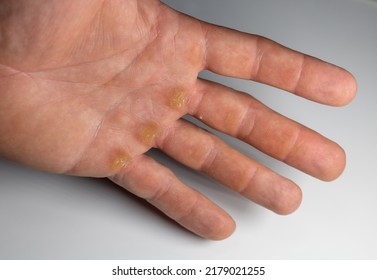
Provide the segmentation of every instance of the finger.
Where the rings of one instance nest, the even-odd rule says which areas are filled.
[[[352,75],[343,69],[317,59],[292,50],[282,46],[277,43],[265,38],[259,36],[247,34],[225,28],[203,23],[204,34],[206,43],[206,61],[207,69],[222,75],[254,80],[263,83],[292,92],[298,95],[317,102],[337,106],[344,105],[350,102],[355,96],[357,87],[356,82]]]
[[[288,214],[295,210],[299,205],[301,201],[301,191],[294,183],[287,179],[282,177],[253,160],[233,149],[213,135],[185,121],[179,120],[176,124],[165,137],[159,148],[175,159],[189,167],[203,172],[223,184],[240,193],[251,200],[271,210],[280,214]]]
[[[335,179],[341,174],[345,166],[345,154],[342,148],[337,144],[322,136],[316,132],[273,111],[252,97],[221,85],[206,81],[200,80],[198,83],[198,91],[202,96],[201,101],[193,114],[200,119],[206,124],[225,133],[238,138],[255,147],[265,153],[298,169],[313,176],[326,181]]]
[[[111,180],[138,196],[146,200],[159,209],[171,218],[186,228],[200,236],[211,239],[217,240],[226,238],[235,230],[235,224],[231,217],[223,210],[217,206],[201,194],[180,182],[172,172],[147,156],[143,155],[133,160],[116,174],[108,179]]]

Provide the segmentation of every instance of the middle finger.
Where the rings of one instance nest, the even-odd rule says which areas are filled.
[[[267,154],[296,168],[313,176],[323,180],[332,180],[339,176],[343,170],[345,165],[345,155],[343,149],[337,144],[314,131],[275,112],[250,96],[218,84],[208,81],[198,80],[198,92],[201,97],[200,101],[193,110],[192,114],[206,124],[215,129],[240,139]]]

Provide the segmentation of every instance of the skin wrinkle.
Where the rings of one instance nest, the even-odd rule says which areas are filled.
[[[257,183],[253,183],[260,175],[261,170],[258,166],[248,182],[245,186],[243,190],[239,191],[240,194],[261,205],[268,209],[269,209],[280,215],[285,215],[291,213],[292,209],[288,208],[288,210],[284,209],[280,207],[282,199],[286,196],[281,193],[282,189],[279,185],[273,187],[269,192],[262,191],[264,190],[259,191],[257,196],[255,196],[255,191],[250,191],[250,189],[257,187]]]
[[[88,92],[84,94],[88,96],[91,95],[92,95],[103,90],[107,87],[112,88],[122,88],[120,87],[114,86],[100,83],[96,84],[97,83],[90,83],[90,84],[82,82],[76,82],[72,81],[46,78],[42,78],[38,77],[33,79],[35,79],[35,80],[51,82],[58,82],[70,84],[87,86],[96,87],[92,89]],[[32,75],[29,76],[32,77]]]
[[[99,5],[97,12],[92,14],[94,15],[93,16],[91,20],[89,20],[88,25],[89,23],[88,30],[90,30],[86,33],[93,33],[95,34],[95,38],[103,38],[98,34],[98,30],[101,29],[97,26],[102,26],[103,29],[102,20],[102,16],[105,0]],[[82,52],[84,49],[88,47],[87,36],[88,34],[85,34],[86,36],[82,36],[81,44],[78,44],[77,48],[75,48],[71,50],[71,54],[78,53]],[[105,35],[104,34],[103,30],[101,35]],[[95,45],[91,44],[94,49]],[[93,49],[90,51],[89,52],[93,52]],[[94,20],[97,18],[98,16],[98,20]],[[97,43],[97,40],[93,40],[96,41]]]
[[[1,64],[0,62],[0,78],[6,78],[11,77],[15,75],[21,74],[22,72],[17,69],[4,64]]]
[[[94,64],[100,62],[105,61],[109,59],[124,55],[124,53],[126,53],[134,50],[134,47],[132,50],[128,45],[126,48],[122,49],[118,52],[109,55],[97,60],[84,61],[76,64],[70,64],[64,65],[60,67],[48,68],[39,69],[35,71],[26,71],[29,73],[34,73],[51,71],[64,69],[67,68],[75,67],[88,64]],[[138,55],[134,57],[128,65],[126,65],[124,69],[118,73],[117,74],[121,73],[126,69],[131,66],[132,62],[136,60],[137,56],[142,53],[142,51],[155,41],[158,36],[158,28],[156,27],[154,28],[149,28],[144,37],[140,37],[140,41],[147,39],[148,43],[144,44],[140,46],[140,45],[139,41],[137,44],[140,51]],[[155,26],[158,26],[158,22],[156,19],[156,22]],[[105,1],[103,1],[102,7],[103,5]],[[112,80],[114,79],[110,79],[109,82]],[[93,20],[92,21],[89,22],[93,22]],[[92,18],[94,19],[95,17]]]
[[[68,68],[72,68],[84,65],[91,64],[95,64],[99,62],[106,61],[115,57],[124,55],[124,53],[132,51],[127,47],[126,49],[122,50],[118,53],[112,54],[106,57],[104,57],[100,59],[93,60],[81,62],[76,64],[69,64],[58,67],[48,68],[39,69],[35,71],[28,71],[26,72],[31,74],[34,73],[39,73],[55,71],[64,69]],[[140,47],[141,51],[143,50],[143,47]],[[134,61],[134,59],[131,59],[131,61]],[[20,70],[20,72],[24,72]]]
[[[144,11],[140,6],[139,2],[137,0],[136,2],[136,6],[138,17],[135,21],[136,29],[137,29],[139,34],[142,34],[142,30],[139,25],[138,23],[138,19],[141,19],[145,25],[146,23],[145,16],[143,12]]]
[[[161,9],[163,5],[160,1],[157,4],[157,8],[158,10],[156,14],[158,15],[152,20],[154,23],[149,29],[150,32],[152,30],[155,34],[154,38],[155,37],[157,37],[159,33],[158,30],[158,26],[160,21]],[[145,9],[144,9],[140,7],[140,4],[137,0],[136,2],[139,19],[140,17],[142,20],[144,25],[148,26],[149,20],[148,21],[147,16],[145,13]],[[139,25],[138,28],[140,28]],[[140,31],[139,32],[140,34]]]
[[[114,81],[123,74],[124,74],[125,71],[133,68],[133,64],[134,66],[136,62],[137,63],[139,57],[143,54],[144,48],[139,51],[141,52],[136,53],[136,55],[131,59],[129,63],[124,66],[123,69],[113,75],[108,81],[103,84],[106,85],[122,88],[123,88],[122,86],[118,86],[115,84],[111,84],[112,81]],[[149,44],[145,47],[146,48],[147,48]],[[152,40],[152,42],[150,44],[154,42]],[[128,50],[126,51],[130,51],[132,50]]]
[[[250,80],[257,80],[265,82],[262,76],[266,74],[261,73],[263,64],[269,63],[271,61],[263,62],[266,55],[270,54],[271,51],[277,43],[268,41],[267,39],[261,36],[256,36],[255,43],[255,57],[252,63],[253,66],[251,71]],[[291,92],[296,93],[297,89],[299,89],[301,78],[306,61],[306,56],[300,53],[301,61],[299,62],[300,66],[293,66],[297,72],[289,77],[294,77],[293,81],[292,81],[286,86],[286,90]],[[297,53],[294,60],[296,64],[298,60]],[[292,66],[289,63],[288,66]],[[271,70],[275,70],[272,67]],[[271,72],[274,73],[274,71]]]
[[[301,82],[306,59],[307,58],[303,55],[300,56],[302,56],[301,63],[300,68],[299,66],[299,71],[297,75],[296,82],[295,80],[295,85],[293,87],[292,92],[298,92]]]
[[[235,189],[236,191],[242,195],[246,196],[245,194],[248,189],[253,187],[253,182],[258,174],[260,167],[256,167],[254,171],[251,173],[249,178],[245,185],[240,187],[239,189]]]
[[[164,130],[161,130],[161,132],[156,139],[156,148],[157,148],[162,151],[164,151],[165,150],[166,140],[167,142],[170,137],[171,139],[171,135],[174,135],[176,127],[176,124],[172,124],[169,126],[164,128]]]
[[[251,122],[250,121],[248,117],[251,112],[252,112],[252,108],[251,104],[252,103],[248,104],[244,114],[243,115],[240,120],[238,127],[236,128],[235,137],[239,138],[240,139],[244,139],[248,138],[251,134],[255,126],[257,115],[257,113],[255,111],[253,112]],[[247,119],[249,123],[245,124],[245,123]],[[245,130],[245,128],[246,127],[249,129]]]
[[[177,49],[177,39],[180,29],[180,21],[178,21],[177,26],[177,31],[176,29],[173,36],[173,40],[174,50],[173,56],[176,57]],[[176,58],[175,59],[176,61]]]
[[[115,80],[119,75],[120,77],[122,73],[123,74],[126,69],[129,69],[129,71],[132,71],[132,69],[138,69],[139,67],[140,66],[136,64],[138,63],[140,58],[145,56],[145,50],[149,48],[150,46],[156,42],[159,37],[158,27],[155,35],[153,39],[145,46],[142,49],[143,52],[138,53],[125,68],[121,71],[112,79],[110,80]],[[162,78],[162,79],[153,83],[149,84],[144,83],[143,86],[138,87],[140,88],[144,88],[146,87],[160,84],[167,80],[169,78]]]
[[[92,18],[86,21],[86,27],[82,27],[82,29],[87,30],[82,34],[78,34],[80,33],[74,34],[72,31],[69,35],[76,38],[71,41],[76,43],[75,44],[71,44],[71,48],[67,46],[66,53],[63,55],[66,57],[70,57],[71,59],[78,55],[79,55],[82,60],[82,57],[79,52],[84,52],[88,53],[88,51],[92,51],[95,47],[94,43],[88,41],[89,34],[94,30],[91,28],[95,23],[94,19],[96,18],[99,11],[103,5],[104,1],[100,3],[96,9],[97,11],[93,12]],[[38,69],[38,71],[47,71],[51,69],[48,67]],[[63,63],[62,57],[57,60],[57,62]],[[92,50],[86,50],[87,46],[92,46]],[[66,16],[63,21],[65,20],[70,21]],[[53,33],[62,31],[58,29]],[[71,64],[67,64],[62,66],[64,67]],[[71,7],[75,4],[71,3]],[[81,61],[81,63],[85,63],[85,61]],[[67,2],[68,6],[70,4]],[[100,20],[96,21],[97,22]]]
[[[101,83],[92,83],[90,84],[82,82],[78,82],[66,80],[50,78],[38,78],[39,80],[46,81],[58,82],[72,84],[80,85],[95,86],[99,88],[104,85]],[[92,90],[95,91],[95,90],[96,89]]]
[[[205,93],[204,86],[201,85],[201,80],[200,78],[198,83],[197,81],[193,94],[191,95],[195,98],[190,98],[190,105],[188,109],[188,112],[190,115],[197,116],[199,109],[201,106],[202,101]],[[196,100],[194,104],[193,101],[193,100]]]
[[[27,74],[29,73],[21,72],[21,71],[17,73],[14,74],[16,75],[12,75],[12,78],[17,78],[17,76],[26,76],[29,81],[36,87],[36,91],[41,91],[40,85],[38,84],[37,79],[36,79],[31,75]],[[54,100],[55,101],[50,101],[46,103],[42,103],[41,106],[44,106],[50,103],[54,103],[56,101]],[[19,111],[16,113],[23,113],[23,111]],[[27,108],[23,108],[23,110],[27,110]]]
[[[82,52],[90,53],[94,51],[101,46],[105,47],[107,45],[108,49],[116,49],[112,42],[114,41],[114,33],[112,37],[109,32],[106,32],[105,27],[106,18],[104,14],[105,12],[105,8],[110,8],[104,5],[108,3],[111,5],[111,1],[103,1],[99,6],[98,11],[94,14],[92,19],[88,22],[89,26],[87,27],[87,31],[84,36],[81,36],[82,40],[80,45],[79,43],[77,49],[71,50],[71,55]],[[124,51],[120,50],[120,51],[116,52],[109,57],[115,56]],[[92,46],[92,50],[87,50],[88,46]],[[144,36],[139,38],[140,41],[144,40]],[[135,41],[134,45],[138,45],[140,43]],[[130,49],[130,46],[127,46],[124,50]],[[94,34],[94,40],[92,35],[90,34]]]
[[[194,202],[189,206],[187,211],[179,216],[180,217],[174,217],[175,220],[180,223],[182,221],[186,218],[191,216],[192,213],[196,210],[199,203],[199,196],[197,195],[196,194]]]
[[[37,79],[36,79],[31,75],[25,72],[21,72],[17,73],[13,76],[15,77],[19,75],[23,75],[27,77],[36,87],[37,88],[36,90],[41,92],[42,91]],[[51,105],[56,103],[60,103],[66,100],[68,100],[71,98],[69,97],[65,97],[67,98],[56,100],[51,100],[47,101],[44,103],[39,103],[38,106],[41,107],[51,106]],[[22,114],[26,111],[30,109],[31,108],[22,108],[23,110],[18,111],[16,115],[13,116],[13,118],[17,118],[15,117]],[[32,105],[33,107],[35,106],[33,105]]]
[[[211,137],[209,137],[211,145],[207,153],[208,154],[205,154],[203,158],[199,164],[197,170],[203,171],[205,172],[210,170],[212,165],[216,159],[218,154],[218,151],[216,147],[216,144],[213,138]]]
[[[136,168],[136,166],[135,168],[137,162],[142,156],[143,155],[139,155],[137,156],[132,158],[120,169],[112,174],[108,176],[108,178],[118,182],[124,181],[124,179],[129,175],[127,174],[132,173],[132,170]]]
[[[208,50],[209,46],[208,41],[208,26],[203,24],[201,21],[200,23],[202,34],[202,39],[203,49],[204,51],[202,53],[202,65],[201,70],[207,69],[208,67],[207,61],[209,60],[207,58],[208,54]]]
[[[89,139],[91,139],[85,146],[79,154],[78,152],[78,156],[77,158],[72,165],[67,171],[63,172],[63,174],[69,174],[75,171],[83,159],[85,155],[87,155],[89,150],[97,139],[98,136],[103,127],[104,122],[105,122],[108,117],[126,98],[126,96],[124,96],[124,98],[120,101],[116,103],[106,111],[102,118],[97,125],[92,137]]]
[[[151,196],[147,197],[144,197],[144,199],[153,204],[155,204],[159,201],[160,201],[162,197],[166,195],[171,191],[175,180],[174,179],[174,175],[170,173],[168,174],[170,175],[168,181],[168,182],[162,185],[158,184],[155,185],[163,186],[159,188],[154,190],[154,192]]]
[[[264,49],[260,48],[260,42],[262,39],[262,37],[261,36],[257,36],[254,45],[255,43],[255,48],[254,59],[251,65],[253,65],[253,68],[251,72],[250,79],[251,80],[258,78],[261,68],[261,63],[264,56]]]
[[[279,160],[285,163],[289,164],[291,155],[295,149],[297,145],[299,138],[300,140],[301,132],[301,128],[299,127],[297,127],[296,132],[294,137],[292,138],[290,147],[287,150],[285,155],[281,156],[281,158],[279,158]]]

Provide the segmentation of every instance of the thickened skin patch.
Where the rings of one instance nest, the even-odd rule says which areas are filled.
[[[114,156],[111,161],[110,164],[110,168],[112,171],[116,171],[120,169],[126,165],[130,160],[131,159],[128,153],[124,151],[118,151]]]
[[[148,123],[142,125],[139,134],[139,140],[144,144],[147,146],[151,146],[153,143],[153,141],[156,136],[158,132],[158,128],[157,124],[152,122],[148,122]]]
[[[177,88],[177,89],[172,90],[169,101],[169,106],[173,109],[179,110],[180,109],[185,105],[188,99],[188,97],[185,91],[182,89]]]

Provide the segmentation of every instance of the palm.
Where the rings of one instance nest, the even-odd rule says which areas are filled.
[[[103,5],[92,5],[92,13],[77,11],[77,5],[72,5],[64,11],[66,15],[85,14],[78,22],[67,22],[63,29],[57,31],[53,28],[59,25],[61,12],[57,7],[58,3],[49,4],[51,12],[47,18],[52,22],[44,22],[38,17],[26,26],[11,26],[15,28],[27,29],[30,25],[37,33],[12,33],[12,41],[20,44],[26,40],[32,44],[21,50],[22,58],[16,52],[12,58],[12,50],[8,48],[4,60],[17,61],[8,64],[2,79],[12,90],[9,94],[9,103],[3,106],[18,114],[7,116],[12,119],[3,135],[11,137],[16,133],[26,136],[8,144],[22,148],[9,157],[45,170],[57,172],[69,172],[79,175],[108,176],[128,157],[135,157],[145,152],[153,143],[152,134],[157,133],[157,123],[167,125],[181,116],[183,110],[171,110],[168,99],[184,97],[182,89],[191,90],[197,74],[200,64],[197,42],[187,40],[178,44],[174,41],[180,35],[174,27],[178,24],[178,18],[172,18],[169,22],[157,21],[159,10],[158,6],[139,11],[128,11],[130,17],[118,16],[119,10],[133,8],[138,9],[136,1],[123,1],[120,7],[112,5],[109,0]],[[42,41],[52,41],[48,49],[42,49],[37,46]],[[185,32],[196,34],[195,25]],[[166,31],[161,36],[156,33],[162,29]],[[16,151],[2,145],[5,151]],[[34,96],[32,100],[24,96]],[[52,11],[60,12],[53,15]],[[143,13],[144,18],[138,16]]]
[[[181,120],[182,115],[189,113],[201,119],[209,125],[253,145],[271,155],[315,176],[327,180],[337,177],[344,166],[344,155],[337,145],[315,133],[269,110],[252,98],[221,86],[197,79],[198,72],[206,68],[222,74],[244,78],[250,78],[282,88],[324,103],[338,105],[348,102],[354,94],[353,79],[345,72],[307,57],[304,64],[303,56],[283,48],[267,40],[211,26],[174,12],[156,0],[90,1],[33,1],[21,0],[2,3],[9,15],[1,18],[3,40],[0,45],[0,85],[2,89],[0,108],[0,154],[12,160],[48,171],[82,176],[107,177],[149,201],[177,221],[200,235],[212,238],[221,238],[230,234],[234,226],[232,220],[215,205],[177,180],[171,172],[143,154],[152,147],[159,148],[188,166],[204,172],[260,204],[280,213],[289,213],[299,205],[301,193],[295,184],[231,149],[217,138]],[[325,78],[344,81],[343,86],[324,89],[312,86],[313,79],[319,83]],[[270,71],[278,58],[275,53],[285,60],[287,68],[275,73]],[[263,51],[251,60],[249,52],[257,46]],[[314,71],[325,72],[319,78]],[[347,94],[341,98],[340,92],[344,90]],[[311,149],[309,143],[321,149]],[[331,159],[323,161],[324,154]]]

